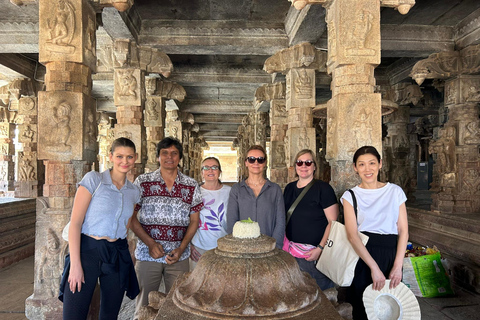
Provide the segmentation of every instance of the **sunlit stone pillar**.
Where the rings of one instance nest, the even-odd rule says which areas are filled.
[[[444,102],[448,110],[448,119],[444,126],[439,130],[438,139],[431,143],[429,152],[434,155],[435,163],[433,169],[439,180],[439,190],[432,195],[432,210],[451,213],[478,213],[480,209],[480,159],[479,155],[480,137],[479,103],[480,99],[480,44],[466,48],[460,51],[444,52],[433,54],[428,58],[420,61],[413,67],[411,75],[420,85],[425,78],[445,79],[445,87]]]
[[[28,87],[27,93],[18,100],[18,113],[19,123],[18,142],[22,144],[23,151],[17,153],[17,170],[15,186],[15,197],[20,198],[35,198],[41,195],[42,186],[39,187],[39,174],[43,175],[43,165],[37,161],[37,155],[38,133],[37,125],[38,121],[37,99],[34,93],[31,80],[23,80]]]
[[[99,168],[100,172],[112,167],[109,156],[111,148],[112,143],[114,139],[114,131],[112,127],[111,119],[109,117],[106,113],[97,113],[98,121],[98,134],[97,139],[99,150],[98,158],[99,164]]]
[[[269,73],[278,72],[286,73],[286,105],[288,128],[284,140],[285,158],[288,168],[288,182],[295,180],[295,169],[292,162],[296,154],[303,149],[311,149],[315,154],[316,150],[315,129],[313,126],[313,116],[312,112],[315,105],[315,72],[325,70],[326,54],[317,49],[312,45],[308,43],[304,43],[282,50],[266,60],[263,69]]]
[[[95,103],[91,95],[92,83],[91,74],[95,71],[96,61],[95,43],[96,15],[89,2],[80,0],[59,1],[39,1],[39,61],[46,66],[45,90],[38,93],[38,159],[43,160],[45,165],[45,183],[43,189],[44,198],[37,202],[34,284],[34,293],[26,300],[26,316],[30,319],[61,319],[62,305],[57,297],[67,243],[61,239],[61,231],[69,219],[77,182],[90,170],[97,154],[95,111]]]
[[[400,186],[406,194],[411,196],[415,190],[414,185],[416,183],[415,148],[415,142],[412,142],[408,133],[407,128],[410,121],[410,106],[418,103],[423,96],[418,86],[413,84],[405,83],[400,83],[388,89],[391,93],[390,95],[392,99],[398,106],[397,110],[383,117],[383,122],[387,127],[387,135],[384,140],[383,147],[383,163],[382,170],[386,175],[385,180],[392,182]]]
[[[286,186],[288,178],[288,170],[285,161],[285,156],[284,139],[288,128],[287,117],[287,113],[285,103],[285,82],[276,82],[278,83],[264,85],[256,90],[256,95],[257,104],[261,101],[269,104],[270,130],[270,153],[269,158],[270,176],[270,180],[278,184],[283,188]]]
[[[15,147],[13,143],[13,138],[15,135],[14,131],[15,129],[15,124],[9,122],[7,117],[4,121],[0,122],[0,196],[12,197],[14,188],[14,163],[13,159],[15,154]]]

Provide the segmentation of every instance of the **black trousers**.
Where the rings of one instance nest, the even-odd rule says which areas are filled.
[[[393,266],[396,254],[398,237],[397,235],[383,235],[366,232],[362,232],[370,237],[366,247],[371,256],[377,263],[380,269],[387,279]],[[356,266],[354,278],[350,287],[348,287],[346,299],[353,307],[353,320],[368,320],[362,298],[365,288],[373,283],[370,269],[361,258],[359,260]]]
[[[64,281],[63,292],[63,320],[82,320],[87,319],[89,308],[97,282],[100,280],[101,298],[99,319],[104,320],[116,320],[119,312],[125,291],[125,288],[121,285],[119,269],[117,265],[107,271],[105,269],[105,261],[102,260],[100,252],[100,246],[104,246],[111,254],[115,254],[117,242],[109,242],[105,240],[96,240],[83,234],[81,237],[81,253],[80,253],[85,283],[82,284],[81,291],[71,292],[68,281]],[[127,241],[125,240],[116,240],[119,241]]]

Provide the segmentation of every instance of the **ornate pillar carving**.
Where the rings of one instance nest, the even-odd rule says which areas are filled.
[[[269,115],[270,117],[270,154],[269,159],[270,175],[270,179],[274,182],[278,184],[283,188],[286,186],[288,179],[288,172],[287,165],[285,162],[285,151],[284,140],[288,128],[285,95],[286,84],[283,82],[276,82],[278,83],[264,85],[257,90],[255,95],[257,102],[264,101],[270,101]]]
[[[45,91],[38,92],[38,158],[45,163],[45,183],[43,189],[44,198],[37,201],[37,207],[34,293],[26,300],[26,317],[32,319],[62,319],[62,305],[57,298],[58,287],[63,267],[62,263],[67,245],[61,238],[62,229],[69,219],[77,182],[90,170],[97,155],[95,112],[95,103],[91,96],[92,82],[91,75],[96,66],[96,14],[88,1],[76,0],[64,1],[39,1],[39,61],[46,66]]]
[[[311,149],[316,153],[315,136],[315,129],[313,126],[313,115],[312,111],[315,106],[315,71],[320,71],[325,70],[326,54],[317,49],[312,45],[308,43],[304,43],[282,50],[266,60],[263,69],[269,73],[278,72],[286,73],[286,110],[288,114],[288,128],[284,139],[285,153],[285,159],[288,169],[288,182],[295,180],[295,171],[292,162],[296,154],[303,149]]]
[[[438,139],[430,144],[429,151],[436,159],[434,166],[434,176],[438,176],[439,190],[432,197],[432,210],[451,213],[469,213],[480,212],[480,160],[479,156],[480,136],[479,104],[480,100],[480,44],[466,48],[460,51],[432,54],[429,58],[419,61],[412,70],[411,75],[420,85],[426,78],[445,79],[444,100],[445,105],[448,109],[448,120],[439,131]]]
[[[41,195],[42,187],[39,187],[39,180],[44,179],[38,177],[44,175],[43,164],[38,161],[37,156],[38,131],[37,124],[38,120],[37,99],[34,92],[32,82],[28,78],[21,81],[23,81],[28,88],[22,95],[18,102],[18,111],[19,125],[18,142],[22,144],[23,152],[18,152],[17,159],[17,164],[15,188],[15,197],[20,198],[35,198]]]
[[[420,89],[417,85],[405,83],[400,83],[387,89],[388,94],[383,98],[389,98],[399,105],[397,110],[383,117],[383,122],[387,127],[387,135],[384,139],[383,148],[383,165],[382,170],[385,175],[385,181],[389,181],[401,186],[406,194],[412,197],[415,190],[416,178],[416,159],[414,150],[416,146],[416,136],[409,135],[407,131],[407,126],[410,119],[410,105],[417,105],[420,100],[423,96]]]
[[[114,139],[114,131],[112,128],[112,123],[110,117],[105,113],[99,113],[98,116],[98,135],[97,139],[99,148],[99,153],[98,157],[99,165],[99,170],[102,172],[108,168],[112,167],[112,165],[109,158],[110,148]]]
[[[144,160],[148,159],[147,165],[148,170],[154,170],[155,164],[148,157],[151,152],[153,142],[161,140],[159,132],[163,124],[162,114],[163,102],[161,98],[154,96],[159,87],[156,78],[145,78],[145,74],[156,73],[168,77],[173,69],[171,62],[167,55],[155,49],[139,46],[135,42],[123,39],[114,41],[114,88],[114,101],[117,108],[117,123],[115,127],[115,138],[123,136],[133,140],[136,145],[139,156],[134,170],[129,173],[129,179],[133,179],[145,170]],[[146,82],[147,81],[149,96],[146,100]],[[143,105],[147,106],[144,115]]]

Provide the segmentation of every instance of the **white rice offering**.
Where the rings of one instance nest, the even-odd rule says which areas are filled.
[[[258,222],[252,221],[249,217],[248,220],[243,220],[236,222],[233,228],[232,236],[236,238],[247,239],[258,238],[260,235],[260,228]]]

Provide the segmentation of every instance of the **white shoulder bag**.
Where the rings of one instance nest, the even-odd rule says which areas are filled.
[[[339,286],[350,286],[353,280],[356,265],[359,259],[359,257],[348,240],[345,226],[341,223],[337,221],[332,221],[330,232],[327,241],[316,265],[316,268]],[[354,192],[348,189],[352,196],[355,215],[357,218],[357,204]],[[357,233],[365,246],[368,241],[369,237],[359,232]]]

